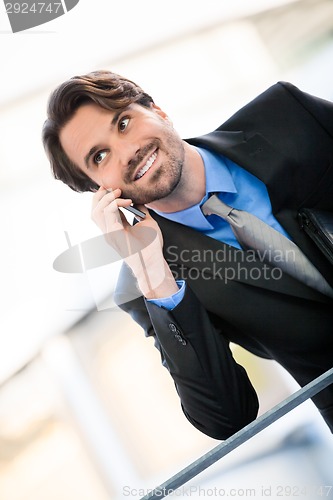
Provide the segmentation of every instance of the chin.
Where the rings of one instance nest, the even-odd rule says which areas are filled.
[[[131,198],[134,204],[138,204],[147,205],[160,200],[166,199],[174,193],[180,183],[182,175],[182,164],[177,164],[177,168],[171,168],[167,171],[165,168],[157,170],[150,178],[145,187],[144,182],[144,176],[142,179],[142,188],[140,185],[134,186],[133,185],[129,191],[123,191],[123,197]]]

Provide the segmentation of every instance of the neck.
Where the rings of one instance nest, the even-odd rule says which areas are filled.
[[[203,161],[200,155],[194,147],[185,142],[184,144],[185,150],[185,156],[181,179],[179,183],[172,193],[166,197],[146,205],[148,208],[155,209],[162,212],[169,213],[180,211],[199,203],[205,194],[206,184],[204,166]]]

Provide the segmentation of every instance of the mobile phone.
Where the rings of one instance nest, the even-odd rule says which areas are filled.
[[[144,219],[146,216],[146,214],[140,210],[135,207],[131,205],[132,206],[125,207],[121,207],[126,210],[127,210],[137,217],[141,219]],[[108,193],[111,192],[110,190],[106,189],[106,190]]]
[[[146,216],[146,214],[140,210],[133,206],[130,206],[126,207],[121,207],[124,208],[126,210],[127,210],[133,214],[137,217],[144,219]]]

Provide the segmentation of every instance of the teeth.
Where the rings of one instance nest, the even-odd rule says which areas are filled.
[[[157,155],[157,153],[155,152],[149,157],[145,165],[140,169],[135,178],[136,180],[142,177],[150,168],[156,159]]]

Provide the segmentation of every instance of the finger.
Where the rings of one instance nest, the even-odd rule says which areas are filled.
[[[118,188],[114,190],[103,188],[105,187],[100,187],[94,194],[92,200],[92,210],[98,205],[105,196],[109,197],[107,198],[106,198],[105,202],[109,200],[110,201],[120,196],[122,191]]]
[[[132,200],[128,198],[120,198],[121,194],[121,189],[117,189],[113,191],[106,190],[105,194],[100,200],[96,206],[98,205],[101,209],[105,208],[114,201],[115,201],[118,207],[126,207],[132,204]]]
[[[104,221],[106,232],[111,232],[115,230],[122,229],[123,229],[123,225],[120,213],[117,205],[114,200],[113,202],[112,202],[104,208],[103,213]]]
[[[108,219],[108,226],[115,221],[119,222],[122,220],[121,216],[122,214],[120,208],[126,208],[130,206],[132,201],[129,199],[123,199],[121,198],[113,199],[113,196],[111,199],[106,195],[100,202],[95,209],[94,213],[98,215],[99,214],[103,214],[103,218],[104,217]]]
[[[103,214],[105,227],[107,232],[124,227],[124,225],[127,221],[121,216],[123,215],[119,209],[121,207],[125,208],[131,204],[131,200],[129,199],[115,198],[115,192],[105,195],[99,203],[96,208],[96,213]]]
[[[92,219],[105,234],[107,229],[107,225],[111,224],[117,221],[116,215],[112,215],[112,212],[118,212],[117,206],[112,206],[112,203],[114,203],[115,197],[121,193],[120,189],[113,192],[107,193],[107,190],[105,188],[101,188],[96,193],[93,198],[91,214]],[[106,215],[110,220],[108,224],[106,224]],[[105,212],[106,208],[109,213]]]
[[[118,204],[122,206],[130,203],[130,201],[125,201],[116,197],[121,194],[121,190],[119,189],[109,192],[104,189],[104,194],[101,198],[100,192],[98,198],[97,195],[93,201],[91,215],[92,219],[97,223],[97,220],[101,221],[101,217],[104,217],[104,211],[112,212],[116,212],[118,209]]]

